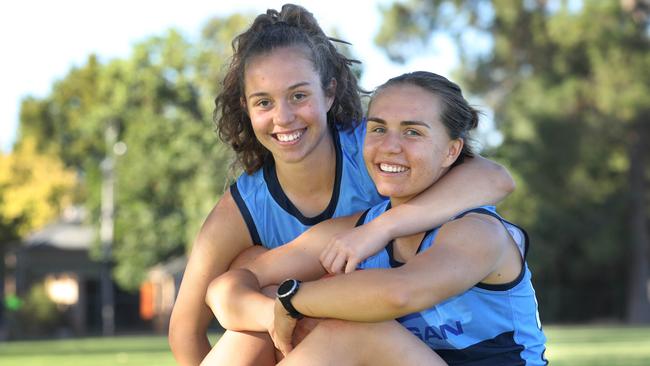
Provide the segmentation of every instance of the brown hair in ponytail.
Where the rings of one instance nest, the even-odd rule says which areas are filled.
[[[249,117],[241,101],[244,96],[244,74],[246,63],[254,56],[269,52],[280,47],[298,46],[306,50],[310,60],[319,74],[323,90],[326,91],[332,79],[336,79],[336,87],[333,104],[327,114],[328,125],[336,124],[349,129],[363,117],[359,94],[362,90],[358,86],[356,77],[351,69],[351,65],[359,62],[347,58],[335,48],[334,42],[347,43],[326,36],[311,13],[299,6],[285,3],[280,12],[270,9],[265,13],[258,16],[247,30],[235,38],[232,43],[233,56],[223,81],[221,92],[215,99],[215,109],[213,117],[217,127],[217,131],[221,139],[232,147],[236,154],[235,164],[240,164],[249,175],[259,169],[270,156],[270,152],[256,139]]]

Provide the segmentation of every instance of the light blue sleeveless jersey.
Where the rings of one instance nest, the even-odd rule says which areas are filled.
[[[334,189],[329,205],[322,213],[314,217],[306,217],[293,205],[280,186],[273,163],[267,164],[251,175],[242,174],[229,189],[245,221],[254,243],[271,249],[291,241],[312,226],[322,221],[335,217],[345,216],[362,211],[384,200],[378,193],[368,173],[363,160],[363,143],[365,136],[365,120],[354,129],[342,130],[335,128],[331,129],[336,150],[336,173]]]
[[[531,280],[531,273],[525,262],[528,245],[528,236],[524,230],[500,217],[496,212],[494,206],[486,206],[465,212],[457,217],[461,217],[470,212],[475,212],[490,215],[500,220],[518,245],[524,264],[522,271],[517,279],[511,283],[502,285],[491,285],[479,283],[465,292],[423,311],[407,315],[397,319],[405,327],[428,345],[450,365],[544,365],[548,364],[544,356],[546,339],[543,333],[537,309],[537,302]],[[358,269],[383,268],[391,268],[403,265],[393,258],[392,241],[384,250],[365,260],[359,265]],[[360,218],[358,224],[365,224],[391,207],[388,201],[371,208]],[[438,228],[426,233],[418,252],[422,252],[433,245]]]

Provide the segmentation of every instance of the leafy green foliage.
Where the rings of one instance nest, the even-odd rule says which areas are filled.
[[[41,153],[57,155],[68,168],[78,171],[83,186],[77,198],[90,208],[92,222],[99,223],[100,193],[102,178],[100,166],[110,148],[105,145],[105,130],[110,123],[118,125],[118,140],[127,146],[125,154],[116,156],[116,193],[115,236],[113,250],[115,267],[114,276],[121,286],[128,289],[136,289],[150,267],[160,262],[185,253],[209,211],[218,199],[227,182],[229,155],[217,139],[212,122],[213,99],[219,90],[223,66],[230,54],[229,41],[249,22],[247,17],[237,15],[224,19],[214,19],[206,24],[202,37],[197,43],[191,43],[174,30],[149,38],[134,46],[130,57],[103,62],[91,55],[84,65],[74,68],[53,86],[51,94],[42,99],[28,98],[23,101],[18,146],[31,138]],[[92,253],[97,259],[101,254],[98,245]]]
[[[543,1],[476,1],[413,0],[386,10],[389,25],[396,22],[393,18],[422,27],[417,32],[386,27],[379,38],[390,53],[403,57],[410,52],[412,44],[400,42],[405,36],[413,42],[424,42],[436,31],[447,31],[456,39],[463,61],[457,74],[462,85],[473,94],[481,95],[495,114],[495,121],[504,138],[503,144],[493,150],[494,157],[508,165],[517,179],[518,191],[500,208],[506,215],[527,228],[532,238],[531,263],[544,320],[567,321],[626,317],[633,321],[648,321],[650,309],[644,285],[648,279],[648,216],[650,205],[647,186],[650,150],[648,120],[650,113],[650,48],[648,14],[638,1],[547,2]],[[470,33],[490,40],[490,53],[482,54],[466,37]]]

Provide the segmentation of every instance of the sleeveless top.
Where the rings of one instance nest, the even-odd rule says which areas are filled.
[[[328,207],[316,217],[305,217],[291,202],[279,184],[273,160],[251,175],[242,174],[229,189],[245,221],[254,243],[272,249],[291,241],[312,226],[322,221],[336,217],[345,216],[362,211],[384,200],[378,193],[366,169],[363,158],[363,143],[365,136],[365,121],[354,128],[345,130],[335,127],[331,128],[336,152],[336,174],[333,192]]]
[[[544,365],[549,364],[544,356],[546,339],[543,333],[537,307],[537,302],[531,280],[531,273],[525,261],[529,243],[527,233],[521,228],[500,217],[496,212],[494,206],[486,206],[467,211],[455,218],[459,218],[471,212],[489,215],[498,219],[505,227],[517,245],[522,257],[523,268],[517,279],[507,284],[494,285],[479,283],[466,291],[420,312],[409,314],[397,319],[405,327],[430,347],[450,365]],[[379,268],[394,268],[403,264],[393,258],[393,243],[391,242],[381,251],[359,264],[358,269]],[[357,225],[366,223],[390,208],[390,201],[372,207],[361,216]],[[418,249],[419,254],[435,244],[435,238],[439,228],[434,228],[426,233]]]

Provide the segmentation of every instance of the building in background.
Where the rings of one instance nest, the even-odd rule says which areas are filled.
[[[21,299],[22,304],[14,309],[13,329],[9,329],[9,337],[58,336],[100,334],[102,325],[100,281],[101,263],[90,257],[90,248],[97,239],[96,228],[83,223],[84,214],[82,209],[68,209],[61,219],[29,235],[5,256],[6,271],[5,282],[6,296]],[[139,315],[139,294],[126,293],[115,286],[115,323],[118,331],[129,331],[146,328],[147,324]],[[30,324],[39,321],[39,316],[43,318],[41,326]],[[39,297],[38,289],[46,295]],[[12,322],[8,322],[8,327],[12,328]],[[40,302],[35,305],[29,302]],[[50,305],[44,304],[49,301]]]

